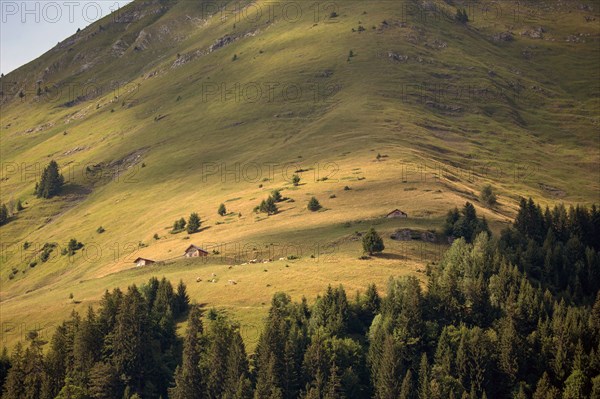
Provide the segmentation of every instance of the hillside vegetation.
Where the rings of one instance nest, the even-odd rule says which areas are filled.
[[[212,1],[137,1],[71,36],[34,61],[2,77],[0,155],[2,159],[1,198],[10,216],[0,230],[2,253],[0,301],[4,340],[10,347],[31,329],[50,334],[73,308],[81,312],[100,299],[105,289],[143,283],[154,275],[185,282],[192,300],[228,309],[247,328],[244,338],[251,352],[273,293],[284,290],[296,301],[304,294],[311,301],[330,284],[343,283],[347,291],[365,290],[370,282],[382,287],[390,276],[415,275],[422,279],[426,263],[438,260],[447,246],[441,230],[447,210],[471,200],[496,234],[515,216],[520,197],[534,197],[541,205],[595,203],[599,197],[599,10],[595,1],[502,3],[446,1],[347,1],[334,3],[282,2],[274,10],[267,0],[232,2],[219,11]],[[39,199],[34,193],[36,183],[51,160],[56,160],[66,181],[59,195]],[[362,261],[360,237],[373,226],[385,239],[384,253]],[[438,241],[399,241],[388,238],[399,229],[437,230]],[[201,219],[199,232],[171,234],[173,222],[196,212]],[[274,215],[253,212],[276,188],[284,198]],[[182,259],[183,252],[191,243],[207,249],[211,255],[203,259]],[[498,199],[493,207],[478,200],[479,191],[490,183]],[[133,268],[137,256],[164,262],[147,268]],[[396,207],[409,214],[407,219],[384,219]],[[455,20],[456,9],[465,7],[470,20],[466,24]],[[306,206],[314,196],[322,207],[313,213]],[[227,207],[224,217],[217,213],[221,202]],[[272,262],[242,264],[254,259]]]

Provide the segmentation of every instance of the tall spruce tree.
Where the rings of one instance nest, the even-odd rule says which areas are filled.
[[[64,177],[60,173],[58,165],[53,159],[44,170],[41,176],[40,182],[36,186],[35,193],[38,198],[50,198],[60,193],[60,191],[64,183]]]
[[[184,341],[182,363],[177,369],[175,373],[175,387],[169,390],[169,397],[173,399],[203,398],[207,398],[205,391],[205,382],[199,365],[202,354],[203,336],[203,327],[200,309],[196,306],[192,306],[188,319],[188,327]]]

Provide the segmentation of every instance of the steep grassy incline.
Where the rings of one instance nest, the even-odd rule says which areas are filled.
[[[353,233],[376,223],[386,236],[400,226],[438,230],[447,208],[475,199],[482,185],[492,183],[499,195],[499,205],[493,210],[478,207],[496,231],[512,216],[519,196],[532,196],[541,202],[593,203],[599,200],[599,154],[600,14],[594,1],[465,3],[472,21],[463,25],[452,19],[461,1],[347,1],[334,3],[286,2],[231,2],[221,11],[210,1],[170,1],[136,2],[70,37],[38,59],[2,78],[1,138],[2,178],[0,185],[2,202],[21,200],[27,205],[0,229],[4,256],[0,271],[2,319],[10,323],[61,319],[72,306],[79,308],[98,299],[104,288],[142,281],[157,270],[128,271],[137,255],[162,260],[176,258],[190,242],[214,248],[221,254],[207,264],[175,262],[158,270],[173,279],[184,278],[189,285],[214,266],[231,263],[230,256],[251,257],[275,242],[279,249],[268,257],[286,256],[291,248],[305,248],[294,272],[281,264],[273,275],[256,266],[237,274],[223,265],[218,286],[195,285],[190,290],[197,300],[220,306],[250,306],[255,312],[238,311],[242,317],[255,318],[276,288],[311,296],[329,282],[340,282],[360,290],[371,280],[381,284],[391,274],[414,273],[432,258],[421,249],[389,243],[389,256],[366,262],[357,260],[361,249]],[[48,201],[32,196],[37,174],[52,158],[59,163],[68,182],[64,194]],[[46,241],[64,246],[71,237],[85,243],[85,250],[70,258],[55,250],[50,261],[31,266]],[[168,234],[174,220],[198,211],[206,229],[192,236]],[[255,214],[252,209],[275,188],[294,201],[280,204],[281,213],[270,217]],[[411,217],[406,221],[384,221],[380,218],[393,208],[403,208]],[[326,209],[312,214],[305,205],[314,194]],[[313,262],[314,253],[335,254],[335,262]],[[220,202],[236,213],[222,218],[216,212]],[[303,180],[297,188],[291,184],[290,176],[299,169]],[[245,282],[227,288],[223,274]],[[66,299],[71,291],[81,303],[75,305]]]

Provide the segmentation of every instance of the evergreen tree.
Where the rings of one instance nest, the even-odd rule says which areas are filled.
[[[398,382],[401,374],[400,365],[400,350],[392,335],[387,335],[384,341],[383,351],[382,356],[378,365],[378,377],[374,383],[376,399],[392,399],[397,398],[400,392],[400,387]]]
[[[301,179],[299,175],[295,174],[292,177],[292,182],[294,186],[298,186]]]
[[[484,186],[481,191],[480,196],[481,201],[489,207],[493,206],[497,203],[497,199],[495,194],[493,191],[492,186],[488,184],[488,185]]]
[[[9,371],[11,366],[10,358],[8,354],[8,351],[6,347],[3,347],[3,349],[0,355],[0,393],[3,392],[3,388]]]
[[[187,290],[186,286],[181,279],[177,287],[177,292],[175,296],[174,307],[175,307],[174,312],[175,317],[176,317],[184,313],[188,310],[189,306],[190,299],[188,293],[187,295]]]
[[[118,374],[117,374],[116,370],[112,364],[105,362],[98,362],[89,370],[89,387],[88,392],[91,398],[96,399],[110,399],[120,397],[121,387]]]
[[[407,370],[401,386],[400,393],[398,398],[401,399],[410,399],[413,397],[412,392],[413,392],[412,387],[412,375],[411,370]]]
[[[322,208],[322,207],[319,202],[315,197],[311,197],[311,198],[308,203],[307,208],[309,210],[314,212],[317,211]]]
[[[187,232],[188,234],[192,234],[198,231],[200,227],[201,223],[200,219],[197,213],[192,213],[189,218],[187,225]]]
[[[59,193],[64,183],[64,177],[60,174],[58,165],[53,159],[44,170],[41,176],[41,180],[36,186],[35,194],[39,198],[51,198]]]
[[[272,192],[272,196],[275,202],[281,202],[283,199],[281,194],[279,190],[275,190]]]
[[[227,211],[225,206],[222,202],[219,206],[218,210],[218,214],[221,216],[225,216],[227,213]]]
[[[329,378],[325,387],[325,394],[322,399],[342,399],[345,397],[343,393],[341,379],[339,373],[339,369],[334,362],[331,368]]]
[[[533,399],[559,399],[560,395],[558,389],[554,387],[551,383],[547,372],[544,372],[537,384],[536,389],[533,395]]]
[[[278,209],[274,199],[271,195],[267,199],[262,201],[259,207],[260,212],[267,213],[268,215],[272,215],[278,213]]]
[[[16,345],[11,357],[11,367],[7,376],[2,397],[9,399],[16,399],[25,398],[26,392],[25,382],[26,376],[26,369],[24,356],[22,346],[19,341]]]
[[[364,252],[370,254],[368,255],[373,255],[373,253],[378,252],[382,252],[385,248],[383,240],[375,230],[376,229],[372,228],[364,235],[362,242]]]
[[[430,382],[429,369],[428,359],[426,353],[422,353],[420,362],[418,384],[419,382],[418,399],[430,399],[430,393],[429,386]]]
[[[152,366],[151,361],[150,336],[151,328],[148,317],[147,304],[135,285],[129,287],[126,295],[124,296],[117,315],[115,328],[111,336],[112,357],[117,371],[125,385],[129,385],[135,392],[141,392],[144,387],[144,377],[148,369]]]
[[[5,204],[2,204],[0,207],[0,226],[6,224],[9,218],[8,210]]]
[[[581,370],[574,370],[565,382],[563,393],[563,399],[583,399],[587,397],[585,393],[585,388],[587,384],[587,377],[583,374]]]
[[[200,309],[196,306],[193,306],[188,317],[188,327],[184,342],[182,364],[177,369],[175,373],[175,387],[169,390],[169,397],[173,399],[206,398],[204,387],[205,381],[199,366],[200,360],[202,353],[203,335],[203,328]]]
[[[181,231],[185,229],[187,223],[183,217],[178,220],[175,221],[173,227],[173,232],[177,232]]]

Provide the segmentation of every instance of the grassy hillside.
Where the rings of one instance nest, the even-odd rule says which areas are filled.
[[[170,1],[135,2],[72,36],[36,60],[2,78],[1,137],[2,178],[0,185],[3,204],[22,200],[26,207],[0,228],[3,252],[0,295],[4,341],[10,345],[19,339],[19,330],[43,328],[63,319],[73,308],[81,310],[98,300],[104,289],[144,282],[153,274],[187,282],[193,300],[212,306],[226,307],[247,326],[258,325],[274,292],[281,290],[311,299],[331,283],[361,290],[373,281],[382,287],[390,275],[417,274],[445,248],[443,244],[395,242],[387,237],[398,228],[440,229],[446,211],[471,199],[496,232],[513,217],[519,196],[532,196],[542,203],[591,203],[599,201],[599,10],[594,1],[505,3],[491,11],[483,3],[467,7],[472,21],[463,25],[453,20],[459,1],[344,1],[334,9],[295,1],[274,10],[263,0],[217,12],[213,2]],[[32,191],[42,169],[52,158],[58,162],[68,183],[62,195],[48,200],[36,199]],[[361,249],[356,234],[374,225],[386,238],[386,250],[383,257],[360,261]],[[294,201],[281,202],[278,215],[255,214],[252,209],[275,188]],[[202,219],[202,232],[169,234],[173,221],[197,211]],[[499,206],[489,210],[476,201],[481,186],[491,183],[499,195]],[[180,257],[190,242],[218,252],[206,260],[186,261]],[[166,261],[160,266],[133,270],[133,260],[139,256]],[[71,237],[86,244],[73,257],[59,255]],[[381,218],[396,207],[410,214],[406,221]],[[43,244],[58,243],[48,262],[38,260]],[[312,213],[305,208],[310,196],[318,197],[325,209]],[[275,260],[269,264],[240,265],[254,258]],[[216,214],[220,202],[232,213],[224,218]],[[301,185],[292,186],[291,175],[300,170]],[[278,261],[293,254],[298,260]],[[217,283],[206,282],[216,273]]]

